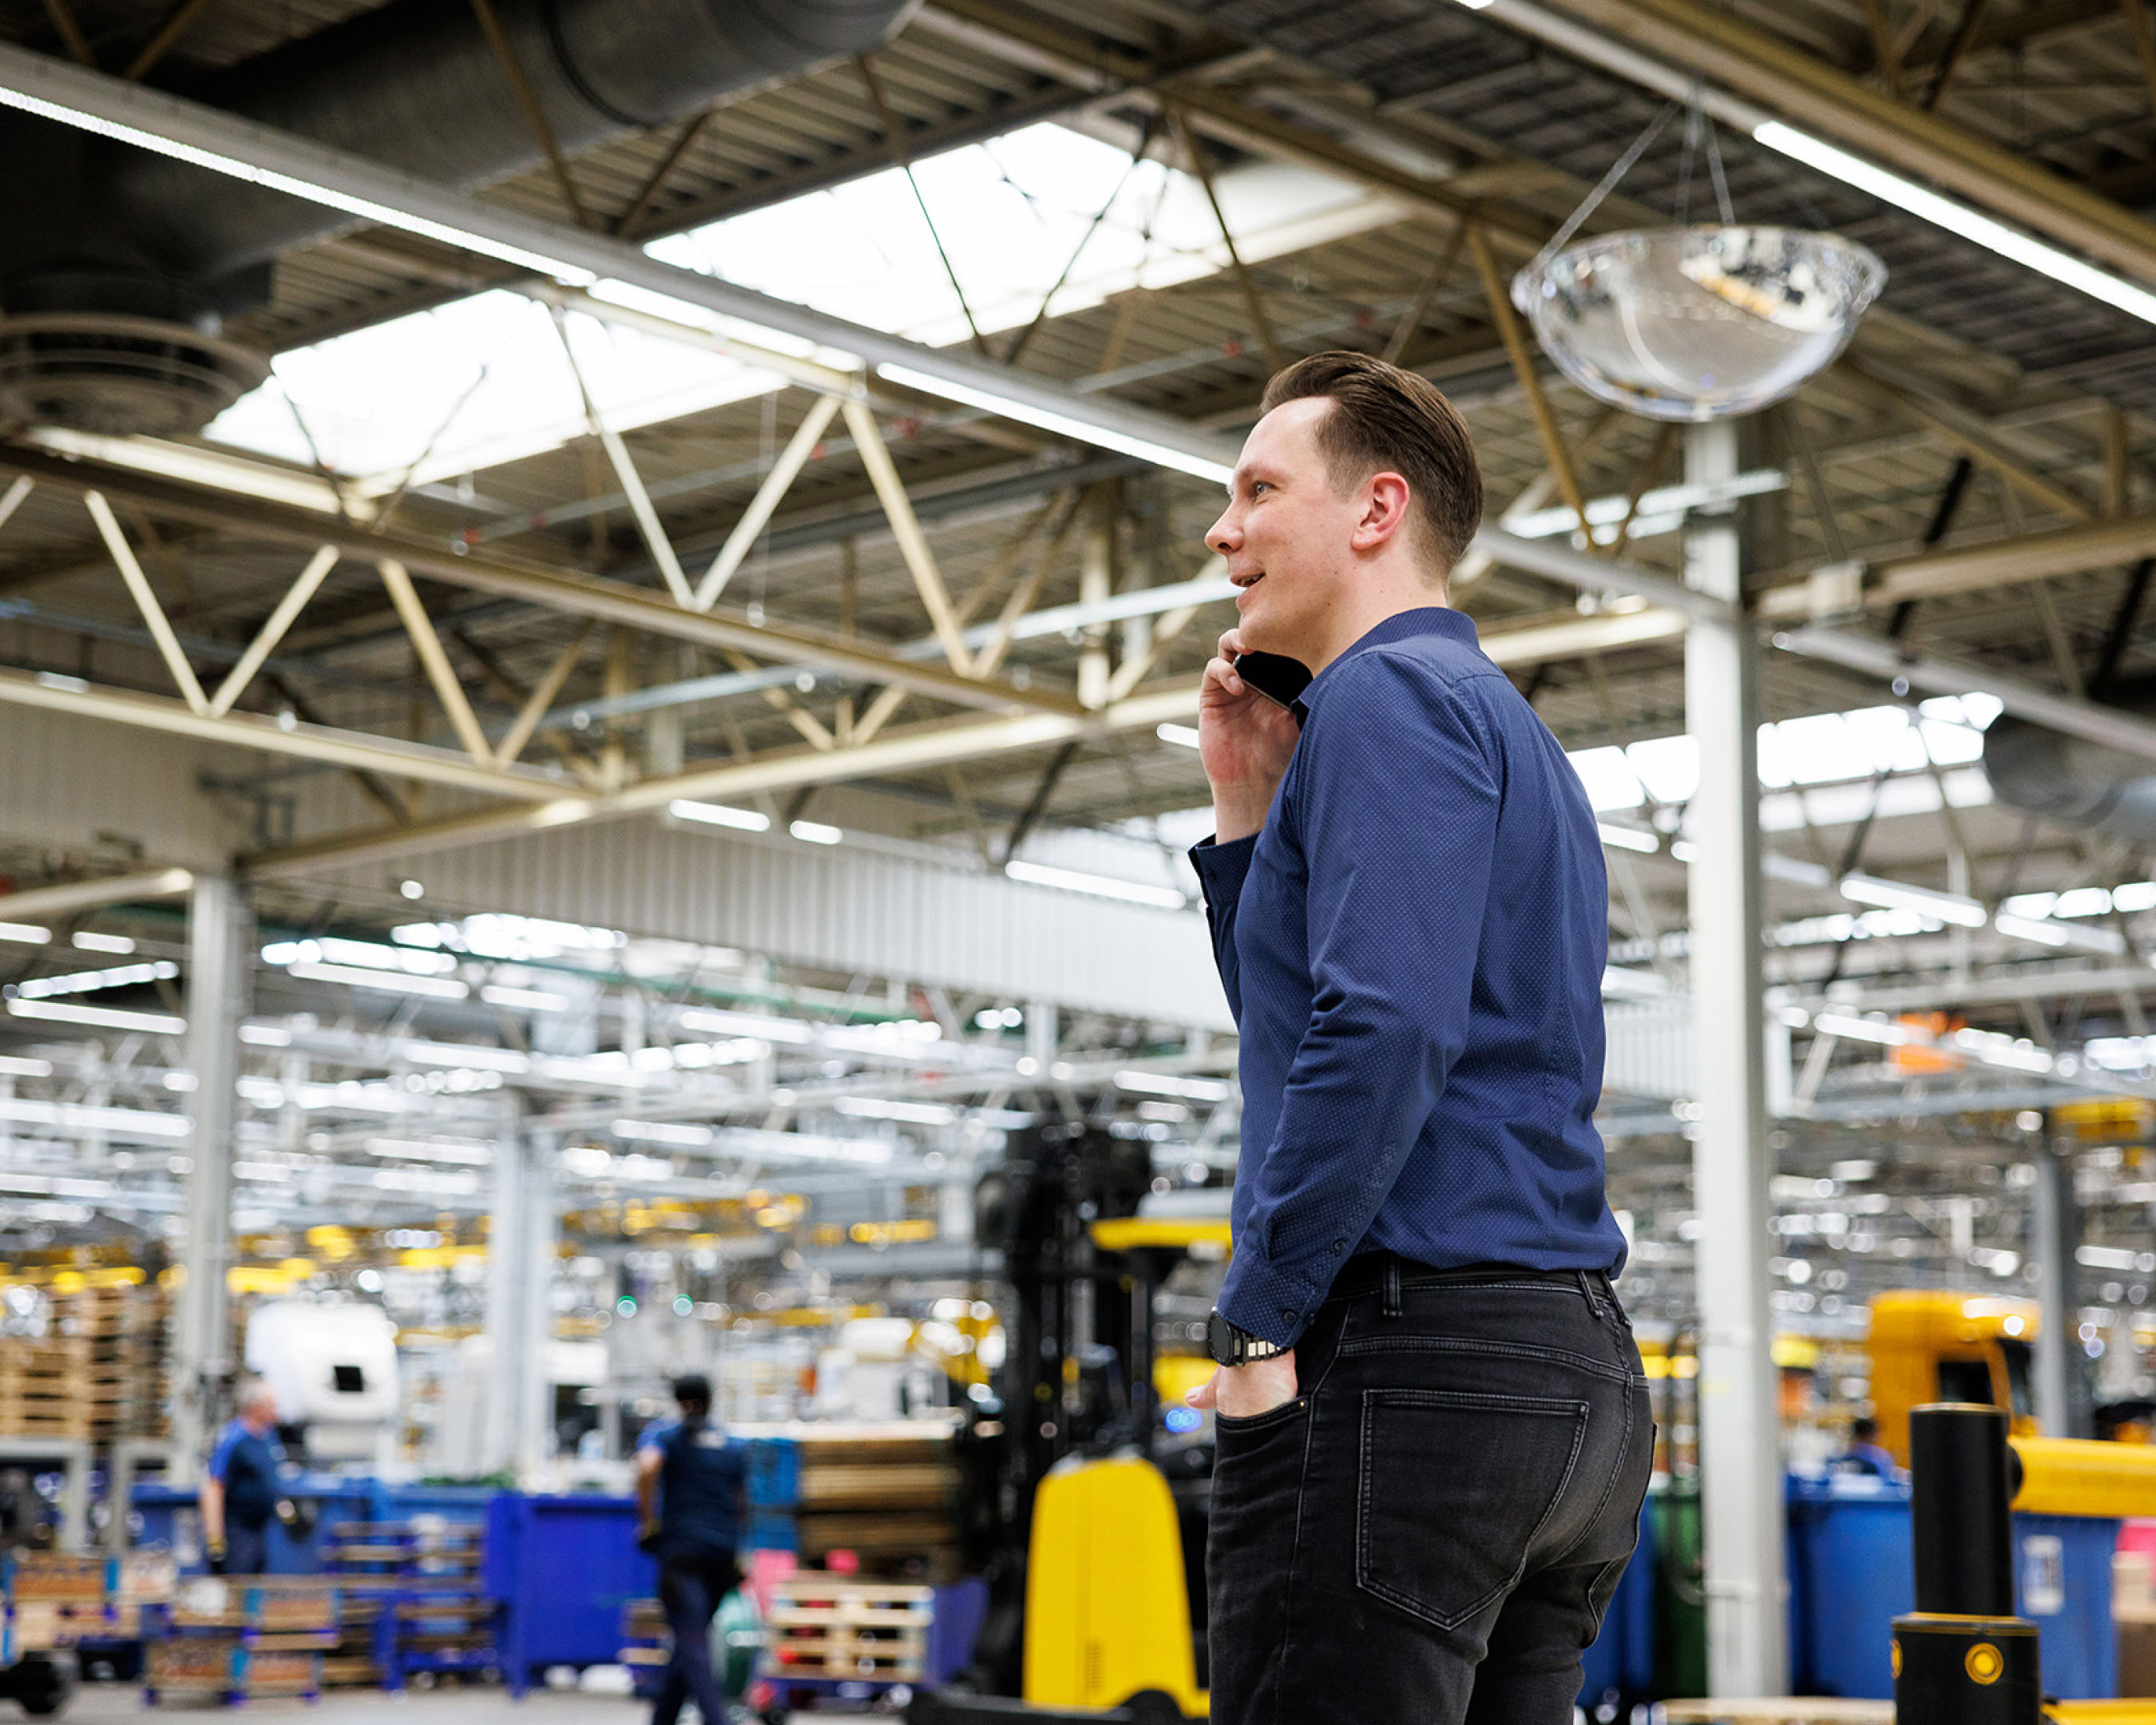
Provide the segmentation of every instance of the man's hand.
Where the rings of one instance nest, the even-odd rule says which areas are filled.
[[[1296,1399],[1299,1388],[1293,1349],[1238,1367],[1219,1367],[1206,1383],[1188,1393],[1187,1400],[1193,1408],[1214,1410],[1232,1419],[1250,1418],[1267,1413]]]
[[[1206,666],[1201,684],[1199,709],[1200,758],[1214,793],[1217,842],[1228,842],[1259,831],[1292,756],[1299,731],[1293,715],[1251,689],[1235,670],[1230,659],[1244,649],[1239,631],[1232,629],[1220,636],[1218,654]]]

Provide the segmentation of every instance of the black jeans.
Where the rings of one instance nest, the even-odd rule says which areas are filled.
[[[685,1701],[695,1698],[706,1725],[725,1725],[729,1715],[710,1656],[711,1622],[726,1594],[740,1579],[732,1553],[696,1548],[661,1553],[659,1595],[674,1644],[665,1680],[654,1704],[653,1725],[674,1725]]]
[[[1651,1466],[1653,1430],[1645,1378],[1629,1323],[1603,1276],[1481,1268],[1440,1273],[1382,1255],[1351,1260],[1296,1351],[1297,1399],[1263,1415],[1219,1420],[1207,1557],[1213,1725],[1570,1725],[1588,1648],[1630,1554]]]

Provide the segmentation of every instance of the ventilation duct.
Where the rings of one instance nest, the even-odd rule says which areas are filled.
[[[2093,831],[2140,844],[2156,844],[2156,762],[2010,716],[2000,716],[1985,731],[1983,762],[1991,787],[2000,802],[2069,828]]]
[[[222,320],[264,304],[278,256],[354,224],[321,206],[27,115],[0,111],[0,229],[9,236],[0,264],[0,418],[114,433],[197,429],[264,375],[264,360],[220,338]],[[544,161],[542,148],[471,8],[446,0],[399,0],[186,87],[180,93],[228,111],[439,182],[469,190],[526,172]],[[567,154],[688,116],[726,95],[875,48],[918,0],[495,0],[496,13],[556,138]]]

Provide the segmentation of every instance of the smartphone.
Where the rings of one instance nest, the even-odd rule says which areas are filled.
[[[1301,662],[1285,655],[1260,651],[1245,651],[1232,661],[1235,670],[1251,688],[1280,706],[1291,710],[1312,680],[1312,673]]]

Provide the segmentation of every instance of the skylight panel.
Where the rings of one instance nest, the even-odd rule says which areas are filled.
[[[1688,802],[1697,788],[1699,769],[1697,741],[1689,736],[1681,735],[1637,742],[1625,750],[1629,764],[1656,800],[1667,804]]]
[[[1606,747],[1571,752],[1568,757],[1581,780],[1594,809],[1597,813],[1637,809],[1645,801],[1645,791],[1621,747]]]

